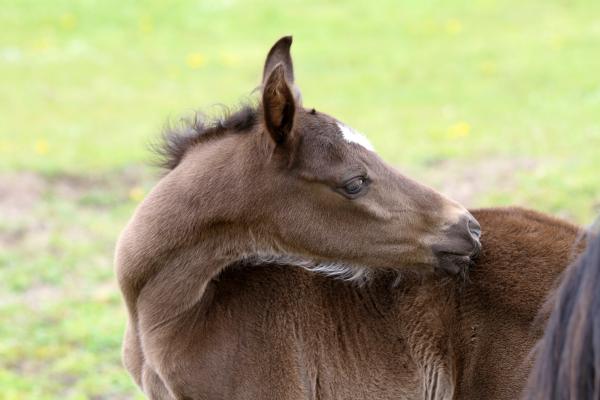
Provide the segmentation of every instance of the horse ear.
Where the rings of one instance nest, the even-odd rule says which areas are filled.
[[[263,72],[262,85],[265,86],[267,80],[276,66],[280,63],[283,67],[287,81],[291,84],[291,88],[295,98],[299,104],[301,101],[301,95],[300,90],[296,87],[295,82],[293,66],[290,50],[292,43],[292,36],[284,36],[275,43],[270,50],[265,61]]]
[[[278,144],[282,144],[288,140],[292,131],[296,106],[294,97],[291,89],[286,80],[285,67],[282,63],[278,63],[272,70],[263,86],[262,104],[265,123],[267,129],[273,140]]]

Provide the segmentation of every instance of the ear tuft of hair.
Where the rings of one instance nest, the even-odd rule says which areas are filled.
[[[275,143],[282,144],[288,140],[292,131],[296,106],[293,94],[286,79],[284,65],[279,62],[274,68],[268,77],[263,89],[262,104],[265,123],[267,130]]]

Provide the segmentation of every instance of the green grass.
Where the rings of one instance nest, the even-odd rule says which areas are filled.
[[[0,188],[10,189],[12,201],[0,200],[0,352],[0,398],[129,398],[138,393],[119,364],[119,347],[125,317],[113,279],[111,258],[116,237],[142,195],[153,183],[153,172],[143,166],[151,157],[146,146],[168,119],[219,103],[233,105],[247,97],[258,84],[264,55],[276,38],[293,33],[296,74],[306,105],[327,112],[366,133],[384,158],[422,180],[451,192],[460,185],[470,185],[470,205],[520,204],[567,217],[582,223],[589,223],[600,207],[600,83],[597,72],[600,68],[600,1],[479,0],[379,2],[366,5],[363,1],[201,2],[48,1],[0,1],[0,81]]]

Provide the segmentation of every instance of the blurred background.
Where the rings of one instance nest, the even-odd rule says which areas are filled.
[[[0,311],[0,399],[125,399],[142,397],[120,364],[120,343],[126,317],[113,276],[112,255],[117,236],[134,209],[160,175],[148,147],[166,123],[198,109],[219,113],[218,103],[235,106],[259,84],[263,60],[270,46],[282,35],[293,34],[296,76],[307,106],[329,113],[366,134],[385,159],[406,173],[445,192],[469,206],[521,204],[587,225],[600,210],[600,2],[592,0],[535,0],[289,1],[162,1],[86,0],[74,1],[0,0]]]

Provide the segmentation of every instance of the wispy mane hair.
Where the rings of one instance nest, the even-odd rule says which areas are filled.
[[[194,113],[190,116],[181,118],[176,123],[168,122],[165,126],[159,140],[150,144],[150,148],[157,156],[155,164],[168,170],[174,169],[181,161],[188,150],[196,144],[219,136],[226,132],[238,133],[247,132],[257,123],[258,117],[257,105],[247,102],[233,110],[223,105],[219,105],[220,111],[216,117],[211,117],[199,111]]]
[[[551,400],[574,399],[583,400],[600,399],[600,235],[595,236],[591,233],[588,237],[588,246],[586,250],[574,264],[569,267],[554,298],[554,308],[547,324],[545,332],[535,351],[536,358],[534,367],[530,376],[525,398],[529,400],[539,399]]]

